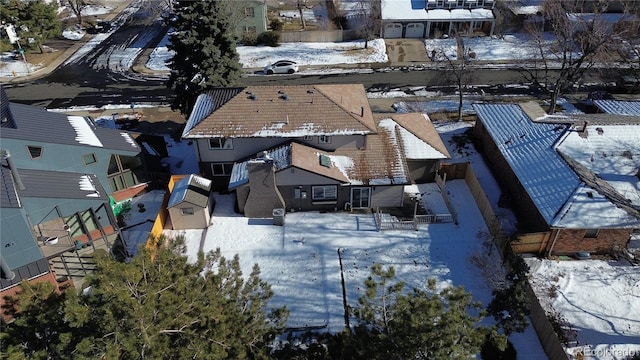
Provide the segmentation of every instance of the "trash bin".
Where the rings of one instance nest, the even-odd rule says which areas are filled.
[[[285,221],[285,209],[281,208],[275,208],[277,209],[273,209],[272,213],[273,221],[273,225],[279,226],[283,226]]]

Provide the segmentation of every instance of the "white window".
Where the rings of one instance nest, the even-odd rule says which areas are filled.
[[[307,135],[303,137],[303,140],[306,141],[311,141],[313,140],[313,136],[312,136]]]
[[[209,141],[209,148],[212,149],[233,149],[233,146],[232,139],[224,138],[210,138]]]
[[[231,174],[233,167],[233,163],[213,163],[211,164],[212,172],[213,176],[227,176]]]
[[[245,7],[244,9],[244,13],[246,17],[255,17],[255,12],[253,7]]]
[[[312,186],[312,200],[337,200],[337,185],[329,185],[327,186]]]
[[[187,208],[180,208],[181,214],[182,215],[193,215],[194,213],[194,209],[191,207]]]
[[[319,138],[319,143],[330,144],[331,142],[331,137],[329,136],[324,135],[320,135]]]

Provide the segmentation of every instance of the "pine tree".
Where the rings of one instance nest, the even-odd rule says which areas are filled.
[[[183,115],[188,115],[192,108],[198,95],[208,89],[218,87],[228,87],[236,85],[241,75],[241,67],[236,49],[236,38],[229,7],[221,0],[200,1],[178,0],[174,2],[174,13],[168,21],[174,32],[170,35],[168,49],[174,51],[174,56],[169,60],[168,65],[171,70],[171,74],[167,84],[169,88],[174,89],[176,96],[172,105],[173,110],[179,110]]]
[[[393,266],[385,270],[377,263],[372,268],[372,274],[365,283],[366,293],[359,300],[360,309],[354,314],[358,320],[358,325],[355,330],[353,341],[360,354],[359,358],[384,359],[458,359],[471,358],[478,353],[485,338],[492,330],[477,324],[485,316],[479,303],[473,301],[472,296],[461,287],[449,287],[437,291],[435,280],[429,279],[427,290],[413,289],[405,294],[403,282],[393,282],[394,272]]]
[[[40,326],[59,327],[65,331],[51,342],[55,348],[63,348],[54,358],[173,359],[191,358],[214,359],[268,359],[269,344],[284,327],[287,315],[285,307],[267,312],[267,302],[273,295],[268,284],[259,278],[259,269],[256,265],[250,275],[244,279],[238,257],[229,260],[220,255],[220,251],[200,255],[196,263],[187,262],[182,241],[178,240],[152,254],[144,250],[129,263],[114,262],[107,253],[96,254],[97,270],[86,280],[91,289],[89,295],[67,297],[64,303],[58,301],[46,317],[37,311],[45,305],[33,306],[33,311],[15,313],[16,322],[31,324],[38,320]],[[2,336],[3,342],[15,352],[23,348],[42,348],[37,338],[21,335],[13,330],[14,324],[9,324],[2,330],[12,336]],[[17,302],[20,309],[24,308],[22,302]],[[25,349],[22,355],[29,356]]]

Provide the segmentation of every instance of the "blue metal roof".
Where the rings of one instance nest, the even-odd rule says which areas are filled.
[[[532,122],[519,106],[515,104],[476,104],[474,107],[481,122],[484,126],[507,161],[525,190],[549,225],[553,225],[553,220],[581,183],[580,179],[559,155],[555,150],[555,143],[564,133],[568,126],[564,124]]]

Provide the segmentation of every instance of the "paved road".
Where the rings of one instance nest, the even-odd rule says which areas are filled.
[[[154,48],[166,30],[156,16],[151,16],[145,0],[131,0],[114,16],[113,23],[117,25],[117,29],[90,51],[80,56],[74,55],[54,71],[42,79],[23,84],[10,85],[5,89],[12,101],[50,108],[66,108],[138,103],[153,104],[168,104],[172,97],[172,92],[165,87],[164,79],[132,71],[135,60],[147,48]],[[352,72],[326,74],[328,73],[266,76],[250,74],[241,79],[241,85],[282,85],[360,83],[370,92],[397,89],[410,94],[417,89],[438,92],[442,94],[455,94],[454,78],[448,70],[413,68],[404,66],[388,67],[362,73],[362,69]],[[506,68],[492,69],[478,64],[469,83],[475,86],[469,91],[492,95],[542,95],[523,83],[524,79],[520,71]],[[594,71],[585,77],[584,82],[598,84],[614,81],[619,74]],[[589,92],[593,86],[579,90]]]

